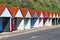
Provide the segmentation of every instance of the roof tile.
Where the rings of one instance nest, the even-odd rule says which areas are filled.
[[[20,9],[23,16],[25,19],[26,13],[27,15],[28,9],[27,8],[22,8]]]
[[[57,14],[54,12],[52,12],[52,17],[55,15]]]
[[[35,10],[29,10],[29,11],[31,15],[32,18],[34,15]]]
[[[60,12],[58,12],[58,17],[60,17]]]
[[[7,6],[0,6],[0,16],[4,10],[6,7]]]
[[[46,12],[48,13],[48,17],[50,17],[51,12]]]
[[[36,12],[38,16],[39,17],[40,17],[41,11],[40,10],[36,10]]]
[[[9,7],[8,9],[10,13],[12,16],[13,18],[15,16],[17,11],[18,11],[18,7]]]
[[[42,11],[42,12],[44,16],[45,17],[49,16],[48,15],[47,11]]]

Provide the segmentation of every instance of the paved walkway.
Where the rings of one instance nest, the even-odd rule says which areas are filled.
[[[40,30],[32,33],[32,32],[27,34],[19,35],[21,34],[18,35],[5,38],[0,39],[1,40],[60,40],[60,27],[56,28],[44,30]]]
[[[53,26],[48,26],[50,27],[46,26],[37,28],[34,28],[30,30],[19,30],[21,31],[17,30],[12,32],[6,32],[0,33],[0,40],[2,38],[9,37],[13,36],[20,35],[28,33],[35,32],[41,30],[51,29],[55,28],[60,27],[60,25],[55,25]]]

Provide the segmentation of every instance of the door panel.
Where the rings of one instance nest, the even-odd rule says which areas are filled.
[[[15,20],[16,30],[18,28],[21,23],[22,19],[23,18],[16,18]]]
[[[30,19],[25,18],[27,19],[24,19],[24,26],[26,26],[29,20]]]
[[[52,20],[52,25],[55,25],[56,21],[56,19],[54,17]]]
[[[43,20],[44,24],[46,23],[47,19],[48,18],[44,18]]]
[[[6,17],[5,19],[5,17],[3,18],[2,19],[3,31],[5,32],[9,32],[10,30],[10,18]]]
[[[0,32],[4,31],[3,30],[2,23],[2,18],[0,18]]]
[[[58,20],[58,24],[60,24],[60,17]]]
[[[39,21],[39,27],[42,26],[43,26],[43,18],[40,18]]]
[[[32,29],[34,25],[37,20],[37,18],[32,18],[31,21],[31,27]]]
[[[15,24],[15,18],[12,18],[11,23],[11,25],[12,31],[16,29]]]

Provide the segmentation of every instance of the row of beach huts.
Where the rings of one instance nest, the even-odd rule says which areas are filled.
[[[35,28],[40,27],[49,26],[47,27],[54,25],[59,25],[60,23],[60,13],[58,12],[50,12],[38,10],[31,9],[30,11],[28,8],[22,8],[14,7],[0,6],[0,32],[10,32],[16,30],[23,30]]]

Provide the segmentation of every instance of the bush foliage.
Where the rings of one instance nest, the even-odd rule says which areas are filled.
[[[10,7],[19,7],[32,9],[41,10],[51,11],[60,12],[60,0],[0,0],[0,5],[6,5]]]

